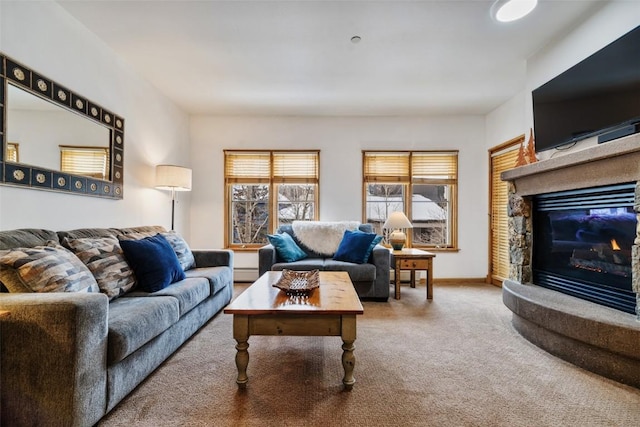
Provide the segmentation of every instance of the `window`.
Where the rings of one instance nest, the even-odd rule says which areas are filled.
[[[225,210],[227,214],[225,237],[225,246],[239,249],[255,249],[267,243],[267,234],[272,234],[280,225],[291,223],[295,220],[316,220],[318,211],[319,151],[271,151],[267,150],[245,151],[237,151],[225,150]]]
[[[520,144],[525,140],[523,136],[491,150],[490,155],[490,171],[491,175],[490,188],[490,240],[491,260],[490,273],[492,284],[501,285],[503,280],[509,277],[509,248],[507,207],[508,203],[508,183],[501,180],[501,173],[515,167],[517,160]]]
[[[109,149],[105,147],[94,147],[68,146],[60,145],[61,163],[61,171],[73,174],[87,176],[99,179],[108,179],[109,163]]]
[[[409,243],[414,247],[432,249],[457,249],[457,169],[458,151],[414,151],[392,152],[363,151],[363,165],[364,221],[373,225],[376,232],[386,237],[390,230],[383,230],[382,226],[392,211],[403,211],[412,223],[413,227],[409,235]]]
[[[19,162],[19,144],[17,143],[8,142],[7,144],[6,151],[6,161],[11,162]]]

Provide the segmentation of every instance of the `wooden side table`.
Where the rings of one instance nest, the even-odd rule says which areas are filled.
[[[400,299],[400,270],[411,270],[411,287],[415,287],[415,272],[418,270],[425,270],[427,274],[426,281],[426,285],[427,299],[432,299],[433,263],[434,253],[412,248],[404,248],[401,250],[395,250],[391,252],[395,260],[394,267],[395,299]]]

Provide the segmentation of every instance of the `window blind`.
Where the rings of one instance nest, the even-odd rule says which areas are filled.
[[[61,171],[64,172],[92,177],[100,179],[107,179],[109,167],[109,149],[101,147],[88,147],[66,146],[60,146],[61,160]]]
[[[225,179],[227,183],[269,183],[271,174],[270,165],[271,158],[269,152],[229,152],[225,151]]]
[[[457,152],[432,152],[428,153],[413,153],[411,157],[411,165],[412,181],[415,183],[432,184],[451,184],[457,182]]]
[[[376,182],[405,183],[410,181],[410,153],[403,153],[365,152],[363,158],[364,182]]]
[[[504,150],[493,155],[491,159],[492,167],[491,166],[492,174],[491,178],[492,194],[491,219],[492,237],[492,276],[501,279],[505,279],[509,277],[509,247],[507,206],[508,202],[508,187],[507,182],[503,182],[500,177],[501,173],[515,167],[518,154],[518,145],[507,150]]]
[[[11,162],[18,162],[18,144],[9,142],[8,144],[7,142],[6,161]]]
[[[318,152],[275,152],[273,155],[273,178],[275,183],[300,183],[317,184],[319,180],[319,172]]]

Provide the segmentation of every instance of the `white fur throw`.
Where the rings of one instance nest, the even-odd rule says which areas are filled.
[[[353,231],[358,229],[360,222],[356,221],[340,221],[334,222],[312,221],[293,221],[292,226],[293,231],[297,239],[308,248],[321,255],[333,255],[337,250],[342,240],[345,230]]]

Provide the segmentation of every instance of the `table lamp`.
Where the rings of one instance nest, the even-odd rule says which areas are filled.
[[[389,237],[389,241],[394,251],[395,250],[401,250],[406,242],[406,235],[401,229],[412,228],[412,224],[403,212],[397,211],[391,213],[391,214],[386,221],[383,226],[384,229],[393,229]]]

